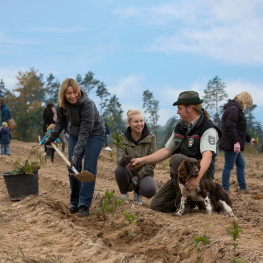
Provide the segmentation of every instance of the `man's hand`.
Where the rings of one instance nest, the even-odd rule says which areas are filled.
[[[77,159],[75,156],[72,156],[71,161],[70,169],[71,168],[74,166],[76,169]]]
[[[143,158],[135,158],[131,160],[131,163],[134,168],[137,168],[143,165],[144,163],[142,159]]]
[[[186,181],[186,185],[188,189],[193,190],[198,188],[200,181],[199,177],[192,177],[187,183]]]

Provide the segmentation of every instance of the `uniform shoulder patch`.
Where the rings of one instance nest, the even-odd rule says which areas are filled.
[[[208,136],[208,141],[210,145],[215,145],[215,137],[213,136]]]

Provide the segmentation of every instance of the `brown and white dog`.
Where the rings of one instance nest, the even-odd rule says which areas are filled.
[[[187,209],[189,209],[193,202],[201,209],[205,209],[209,215],[214,211],[218,212],[222,211],[229,215],[230,217],[234,217],[231,206],[231,201],[227,193],[222,186],[210,180],[203,178],[200,181],[198,189],[191,190],[186,187],[185,184],[188,181],[193,177],[197,177],[200,169],[200,163],[197,159],[193,158],[189,158],[181,163],[178,168],[178,182],[181,194],[181,200],[179,210],[174,214],[179,216],[183,215]]]

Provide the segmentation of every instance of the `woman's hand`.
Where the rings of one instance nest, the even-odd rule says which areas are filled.
[[[256,139],[252,138],[250,141],[250,144],[254,146],[254,145],[258,144],[257,143]]]
[[[240,151],[240,143],[238,142],[234,144],[234,152],[238,154]]]

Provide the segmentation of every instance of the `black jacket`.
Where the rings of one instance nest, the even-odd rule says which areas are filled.
[[[246,132],[246,120],[243,112],[238,103],[234,100],[229,100],[224,106],[224,111],[222,117],[222,126],[221,130],[222,132],[222,136],[219,142],[219,146],[221,150],[230,150],[228,151],[234,150],[234,144],[238,142],[239,142],[241,147],[241,151],[243,151],[245,146],[245,141],[250,142],[251,138]]]
[[[9,128],[6,127],[2,127],[0,130],[0,143],[3,144],[10,144],[11,136],[9,129]]]
[[[215,128],[218,133],[220,139],[221,135],[221,132],[219,128],[211,121],[207,119],[204,115],[205,114],[201,114],[201,116],[197,123],[193,128],[193,129],[188,132],[184,129],[184,124],[181,122],[176,125],[174,132],[174,140],[176,147],[176,149],[174,153],[180,153],[186,155],[186,156],[195,158],[201,160],[202,158],[202,154],[200,151],[200,144],[201,138],[206,130],[210,128]],[[212,160],[208,169],[207,171],[214,179],[215,167],[215,160],[216,154],[215,152],[212,156]],[[215,144],[215,138],[211,138],[211,144]]]
[[[73,155],[78,159],[84,150],[90,136],[103,135],[105,131],[105,127],[104,122],[99,114],[95,104],[88,96],[84,91],[81,91],[81,96],[79,100],[76,104],[73,104],[66,102],[66,108],[59,107],[57,111],[57,119],[55,124],[55,128],[51,131],[51,138],[54,140],[59,137],[60,132],[64,129],[68,120],[69,123],[68,128],[70,135],[78,137],[77,143],[74,149]]]

